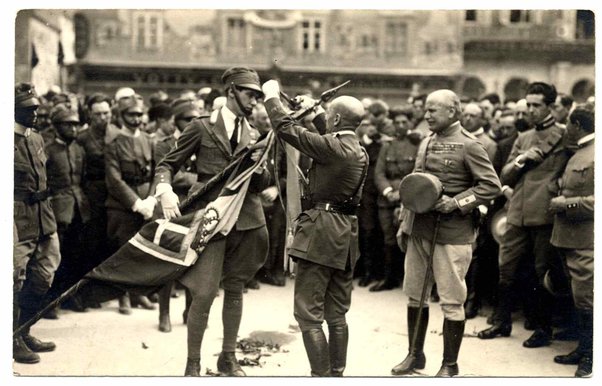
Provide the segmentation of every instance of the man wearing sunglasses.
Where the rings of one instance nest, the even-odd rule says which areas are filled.
[[[236,341],[242,314],[242,297],[244,286],[262,266],[267,256],[268,248],[268,234],[259,193],[269,186],[269,173],[264,170],[254,175],[234,229],[226,236],[217,235],[210,240],[197,262],[187,270],[179,280],[191,291],[192,301],[187,319],[188,335],[188,355],[185,376],[200,376],[200,350],[211,306],[219,287],[220,278],[224,289],[222,320],[224,334],[222,350],[217,362],[217,369],[225,376],[246,376],[235,357]],[[178,139],[176,145],[158,164],[155,176],[156,190],[155,196],[159,197],[165,218],[169,219],[180,216],[178,195],[173,190],[174,176],[192,156],[196,157],[195,163],[198,185],[204,184],[221,171],[237,157],[245,152],[250,144],[249,124],[247,120],[259,99],[263,97],[258,76],[254,70],[246,67],[235,67],[225,71],[222,77],[227,101],[214,118],[204,116],[194,120],[186,127]],[[218,196],[224,184],[218,184],[197,202],[194,209],[201,209]],[[256,161],[263,151],[257,150],[251,158]]]

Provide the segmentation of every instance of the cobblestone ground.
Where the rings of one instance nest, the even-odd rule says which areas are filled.
[[[53,340],[57,345],[57,351],[41,354],[41,363],[30,365],[13,363],[13,376],[182,376],[186,360],[186,326],[181,322],[185,296],[172,299],[171,305],[173,330],[169,334],[158,331],[158,311],[136,309],[128,316],[118,314],[116,301],[105,303],[102,308],[82,313],[61,310],[58,320],[41,320],[31,329],[34,335],[45,340]],[[406,298],[400,289],[375,293],[356,286],[348,318],[350,336],[346,376],[361,377],[389,377],[390,369],[405,357],[408,345],[405,317]],[[258,359],[259,366],[243,366],[248,376],[262,377],[285,376],[302,377],[309,376],[310,372],[301,337],[293,317],[293,280],[288,280],[286,287],[275,287],[263,284],[259,290],[251,290],[245,295],[243,319],[239,339],[249,338],[279,345],[280,350],[263,355]],[[511,337],[484,341],[477,338],[476,333],[487,326],[485,314],[468,321],[459,359],[460,374],[465,377],[572,377],[576,367],[558,365],[553,362],[554,355],[568,352],[576,346],[576,342],[554,342],[548,347],[533,349],[522,348],[522,342],[532,333],[522,328],[522,320],[517,315]],[[427,361],[425,369],[413,375],[417,377],[432,377],[439,368],[442,357],[442,315],[438,304],[431,304],[431,317],[425,347]],[[216,372],[217,355],[221,349],[221,313],[223,294],[219,295],[213,306],[202,350],[203,374]],[[257,354],[247,356],[252,363],[257,358]],[[243,359],[246,355],[238,353],[238,358]]]

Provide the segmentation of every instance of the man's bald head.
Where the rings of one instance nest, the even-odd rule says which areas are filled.
[[[365,113],[365,110],[362,102],[355,98],[350,96],[341,96],[334,99],[329,106],[327,114],[327,126],[329,131],[333,132],[346,129],[355,130],[360,124]]]
[[[462,114],[460,98],[453,91],[446,89],[441,89],[433,92],[427,96],[425,107],[426,111],[425,118],[429,125],[431,131],[438,132],[448,127],[453,123],[459,120]]]

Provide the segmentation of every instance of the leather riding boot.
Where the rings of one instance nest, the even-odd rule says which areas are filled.
[[[424,369],[425,367],[426,359],[423,350],[429,318],[429,308],[427,307],[423,308],[417,325],[417,319],[419,308],[415,307],[407,307],[407,316],[409,347],[409,352],[405,359],[391,370],[392,375],[403,375],[411,373],[416,369]],[[417,329],[416,345],[412,347],[414,334]]]
[[[37,353],[40,352],[46,352],[55,351],[56,347],[55,343],[51,342],[44,342],[33,336],[28,333],[22,335],[23,340],[26,344],[32,351]]]
[[[493,339],[499,336],[507,337],[510,336],[512,329],[511,313],[512,301],[512,293],[509,287],[505,286],[500,286],[498,290],[498,303],[491,317],[492,326],[477,333],[480,339]]]
[[[172,328],[170,318],[170,300],[172,291],[173,283],[169,283],[162,288],[158,291],[159,317],[159,331],[164,332],[171,332]]]
[[[199,377],[200,377],[200,359],[197,359],[187,358],[187,361],[184,376]]]
[[[445,318],[443,326],[444,349],[442,365],[435,377],[452,377],[459,374],[459,368],[457,362],[459,352],[463,337],[465,326],[465,321],[454,321],[446,319]]]
[[[139,306],[144,309],[149,310],[153,310],[157,307],[148,299],[148,297],[144,295],[130,295],[131,302],[131,306],[133,307],[137,307]]]
[[[380,281],[369,289],[370,292],[378,292],[387,290],[391,290],[400,286],[400,278],[395,277],[396,271],[394,268],[395,250],[392,248],[399,248],[396,246],[386,246],[383,248],[384,252],[384,274],[385,278],[384,281]]]
[[[17,336],[19,337],[13,338],[13,358],[17,363],[32,364],[40,362],[40,356],[29,348],[23,340],[22,336]]]
[[[330,361],[329,346],[322,328],[315,328],[302,332],[303,341],[310,364],[311,370],[311,375],[314,377],[326,377],[330,376]]]
[[[237,360],[234,352],[226,352],[222,351],[218,357],[217,366],[219,372],[225,376],[236,377],[243,377],[247,375],[242,369],[240,365]]]
[[[342,377],[346,366],[346,359],[349,334],[347,323],[343,326],[329,326],[329,337],[328,342],[330,358],[331,372],[331,376],[336,377]]]
[[[29,364],[38,363],[40,360],[40,356],[31,350],[25,343],[20,335],[13,339],[13,358],[16,362],[21,363]],[[13,303],[13,330],[17,329],[19,325],[20,314],[20,310],[18,305],[15,300]]]
[[[590,376],[592,372],[593,352],[593,311],[589,310],[577,309],[579,324],[579,346],[582,356],[579,362],[577,370],[575,374],[576,377],[585,377]]]
[[[128,293],[123,294],[119,299],[119,305],[118,312],[122,314],[127,315],[131,314],[131,308],[130,297]]]

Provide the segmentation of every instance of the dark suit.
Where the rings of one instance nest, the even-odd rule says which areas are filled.
[[[314,133],[299,125],[286,114],[278,100],[270,98],[265,104],[274,129],[280,138],[314,160],[309,173],[310,196],[314,207],[301,213],[295,231],[294,240],[289,251],[290,255],[299,259],[298,271],[295,283],[295,317],[302,331],[319,328],[325,318],[329,326],[346,325],[345,315],[350,305],[351,284],[353,268],[359,256],[358,243],[358,223],[355,215],[317,208],[319,203],[340,204],[353,197],[358,204],[361,193],[360,188],[368,160],[366,154],[362,149],[352,127],[331,134],[321,135]]]

